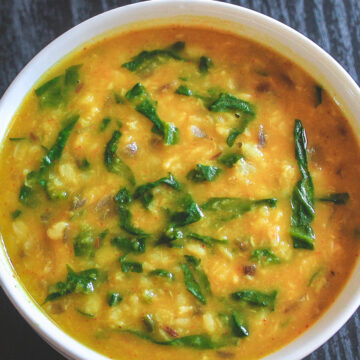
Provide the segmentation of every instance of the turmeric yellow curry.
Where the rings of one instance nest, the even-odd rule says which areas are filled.
[[[113,359],[200,360],[231,359],[258,359],[282,347],[309,328],[331,304],[344,286],[358,258],[360,240],[359,201],[360,155],[356,139],[344,115],[325,90],[298,66],[271,50],[250,40],[204,27],[170,26],[125,32],[88,45],[67,57],[46,74],[26,98],[15,116],[1,148],[0,169],[1,188],[0,209],[1,232],[12,263],[26,288],[49,316],[66,332],[91,348]]]

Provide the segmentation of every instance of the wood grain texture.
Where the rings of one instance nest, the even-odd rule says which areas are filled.
[[[95,15],[113,8],[139,1],[95,0],[0,0],[0,97],[16,75],[33,56],[52,40],[73,26]],[[307,36],[332,55],[350,74],[359,85],[360,77],[360,0],[236,0],[227,2],[243,6],[270,16],[290,26]],[[0,289],[0,359],[6,360],[41,359],[65,360],[64,358],[51,349],[24,321]],[[307,360],[360,360],[360,309],[339,332],[322,347],[305,359]]]

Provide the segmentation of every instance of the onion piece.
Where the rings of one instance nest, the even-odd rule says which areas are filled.
[[[259,145],[262,149],[266,144],[266,139],[264,131],[263,125],[260,125],[259,131],[258,133],[258,137]]]
[[[191,127],[190,127],[192,132],[195,137],[202,138],[206,138],[207,136],[207,134],[199,128],[197,126],[193,125],[191,125]]]
[[[137,143],[135,142],[134,142],[127,144],[125,147],[125,151],[128,156],[133,156],[137,153],[138,149]]]

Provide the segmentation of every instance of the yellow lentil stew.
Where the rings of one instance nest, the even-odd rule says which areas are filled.
[[[173,26],[132,31],[103,39],[72,54],[48,73],[28,95],[15,117],[1,150],[0,172],[2,195],[0,201],[1,231],[12,263],[27,289],[53,320],[70,335],[110,358],[121,359],[258,359],[280,348],[303,332],[317,320],[332,303],[346,282],[358,258],[360,229],[359,216],[360,155],[355,136],[342,113],[328,93],[297,65],[255,42],[209,28]]]

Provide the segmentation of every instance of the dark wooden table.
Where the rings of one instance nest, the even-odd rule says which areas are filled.
[[[61,34],[75,25],[102,12],[137,1],[103,0],[0,0],[0,97],[25,64],[47,44]],[[299,31],[313,40],[340,62],[358,84],[360,77],[360,0],[240,0],[226,2],[244,6],[275,18]],[[0,288],[0,360],[50,359],[63,360],[65,359],[49,347],[29,326],[20,316]],[[307,358],[307,360],[360,360],[360,309],[339,332],[323,346]]]

